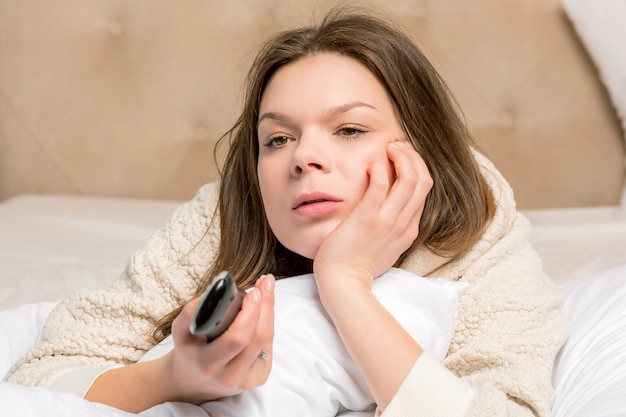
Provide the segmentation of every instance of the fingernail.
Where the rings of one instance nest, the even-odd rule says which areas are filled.
[[[265,281],[266,276],[265,275],[261,275],[255,282],[255,287],[258,288],[259,288],[261,284]]]
[[[275,284],[275,280],[273,276],[274,275],[267,275],[265,278],[263,283],[264,283],[266,289],[272,291],[274,290]]]
[[[260,291],[256,288],[255,288],[250,291],[252,298],[252,300],[256,303],[260,303],[261,301],[261,295]]]

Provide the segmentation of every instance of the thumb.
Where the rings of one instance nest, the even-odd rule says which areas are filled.
[[[192,335],[189,329],[192,317],[199,303],[199,298],[195,298],[186,304],[181,311],[181,312],[174,320],[172,324],[172,333],[179,337],[192,338],[196,338],[197,336]]]
[[[193,315],[200,301],[200,298],[194,298],[194,299],[188,302],[183,308],[181,312],[181,316],[182,315],[190,322]]]

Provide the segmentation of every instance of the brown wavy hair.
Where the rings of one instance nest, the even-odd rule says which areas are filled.
[[[257,161],[259,152],[257,130],[260,103],[266,86],[278,69],[304,57],[324,53],[340,54],[358,60],[371,71],[386,90],[408,139],[424,159],[433,179],[434,185],[426,200],[418,236],[412,245],[398,260],[397,265],[417,246],[423,245],[438,254],[453,257],[463,252],[478,240],[495,211],[493,198],[472,154],[472,138],[446,85],[424,55],[405,33],[392,24],[364,12],[335,8],[316,25],[282,32],[269,39],[260,50],[248,74],[242,112],[236,123],[218,142],[218,146],[228,145],[229,149],[222,169],[218,209],[221,237],[216,259],[199,285],[198,295],[208,286],[212,277],[224,269],[230,271],[242,288],[250,288],[261,274],[272,273],[278,278],[312,272],[312,261],[288,250],[278,242],[271,230],[266,218],[257,177]],[[171,322],[179,313],[180,308],[166,317],[156,330],[164,336],[169,334]]]

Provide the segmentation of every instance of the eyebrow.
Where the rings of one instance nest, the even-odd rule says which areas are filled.
[[[324,117],[333,117],[347,112],[355,108],[362,107],[366,107],[378,111],[376,107],[366,103],[356,101],[358,102],[352,102],[332,107],[324,112]],[[261,123],[265,119],[269,119],[276,120],[282,122],[288,122],[289,118],[286,114],[279,112],[266,112],[261,115],[257,121],[257,125]]]

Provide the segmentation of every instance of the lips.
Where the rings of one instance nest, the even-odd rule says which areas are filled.
[[[328,202],[332,203],[336,203],[340,201],[339,199],[330,195],[323,193],[316,192],[314,193],[305,193],[298,196],[295,200],[292,206],[293,210],[296,210],[304,206],[319,203],[324,203]]]
[[[304,193],[297,197],[292,206],[292,210],[297,216],[304,217],[319,217],[327,215],[337,210],[340,206],[341,200],[333,196],[323,193],[319,193]]]

